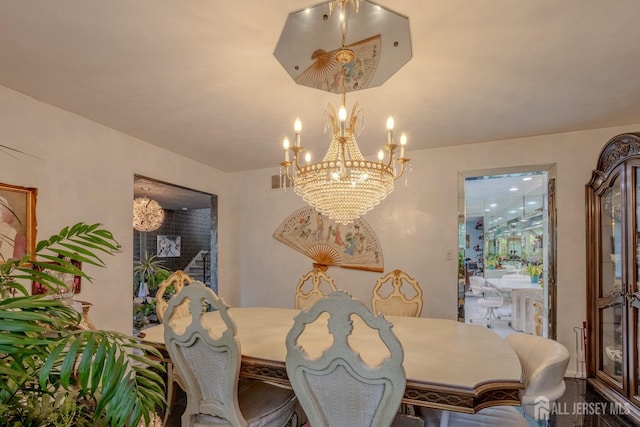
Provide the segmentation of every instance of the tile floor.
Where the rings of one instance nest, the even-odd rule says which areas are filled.
[[[465,295],[465,323],[470,323],[486,325],[487,321],[483,317],[485,312],[485,308],[477,304],[477,300],[481,297],[472,295],[470,292]],[[508,320],[509,309],[499,308],[495,311],[501,318],[492,321],[492,330],[504,338],[511,333],[515,332],[509,325],[509,318]]]

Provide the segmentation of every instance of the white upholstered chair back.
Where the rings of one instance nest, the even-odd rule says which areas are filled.
[[[479,276],[470,276],[469,278],[470,288],[473,294],[474,295],[478,296],[482,295],[483,291],[483,289],[486,285],[486,281],[483,277]]]
[[[388,427],[395,417],[401,402],[406,383],[405,371],[402,365],[404,356],[401,344],[391,329],[392,325],[380,315],[375,315],[362,303],[343,291],[335,291],[295,317],[293,326],[286,339],[286,366],[288,377],[302,407],[313,427],[355,426]],[[377,331],[388,355],[372,366],[364,362],[359,353],[352,348],[349,341],[355,325],[359,328],[369,328]],[[327,321],[328,332],[333,338],[332,344],[317,357],[311,356],[298,340],[315,321]]]
[[[568,350],[561,344],[555,341],[537,336],[523,333],[514,333],[507,336],[506,341],[511,345],[518,356],[523,370],[524,390],[522,398],[522,408],[526,414],[542,423],[549,414],[554,401],[561,397],[565,390],[564,376],[569,360]],[[428,409],[422,411],[427,427],[443,426],[443,420],[448,420],[448,425],[454,427],[527,427],[531,425],[518,410],[511,406],[497,406],[483,409],[475,414],[471,414]]]
[[[180,293],[187,284],[194,282],[194,279],[187,274],[180,270],[177,270],[161,283],[156,293],[156,314],[160,322],[163,322],[164,315],[168,307],[168,303],[164,297],[167,288],[173,285],[175,290],[175,294]],[[189,311],[187,306],[184,305],[176,308],[174,316],[179,317],[184,317],[188,315]]]
[[[522,406],[526,414],[538,420],[538,415],[535,410],[537,400],[543,398],[551,404],[565,393],[564,375],[569,361],[569,352],[565,346],[553,340],[523,333],[515,333],[507,336],[506,340],[516,351],[523,369],[525,390],[522,399]]]
[[[386,315],[392,315],[412,317],[419,317],[422,311],[423,301],[423,293],[417,281],[406,273],[397,269],[390,272],[378,279],[373,289],[373,293],[371,305],[374,313],[378,313]],[[383,286],[389,281],[393,290],[385,295],[383,292]],[[404,288],[406,285],[411,289],[408,293]]]
[[[318,300],[326,296],[333,291],[337,290],[334,280],[319,268],[314,268],[314,269],[304,274],[299,280],[296,288],[295,301],[295,305],[296,309],[305,309],[312,306]]]

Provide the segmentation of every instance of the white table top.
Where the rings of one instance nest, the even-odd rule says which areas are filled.
[[[501,290],[507,291],[512,290],[541,290],[540,284],[536,283],[532,283],[530,277],[519,279],[491,278],[487,278],[486,281],[491,285]]]
[[[485,278],[500,278],[508,274],[519,274],[521,270],[522,269],[485,269],[483,274]]]
[[[492,331],[480,325],[464,324],[456,321],[441,319],[385,316],[393,325],[393,331],[402,343],[405,354],[404,365],[407,377],[407,389],[414,385],[417,393],[448,390],[450,394],[462,394],[475,401],[450,404],[424,405],[450,408],[459,404],[465,406],[468,412],[499,403],[479,397],[482,392],[512,390],[518,391],[522,389],[521,379],[522,373],[518,357],[509,344]],[[243,363],[263,363],[267,366],[284,366],[286,353],[285,338],[293,323],[293,319],[299,310],[256,307],[252,308],[231,308],[230,313],[237,326],[237,335],[240,341]],[[365,362],[375,364],[388,353],[375,334],[366,334],[355,320],[351,345],[360,352]],[[327,346],[326,317],[324,323],[316,325],[304,332],[300,339],[302,344],[311,355],[318,355]],[[144,342],[159,344],[164,344],[164,325],[158,325],[144,330]],[[205,318],[214,335],[218,335],[213,325],[219,316],[215,313],[206,313]],[[435,396],[409,396],[407,392],[405,401],[431,399]],[[176,325],[186,325],[190,318],[176,320]],[[502,397],[502,404],[518,404],[512,400]]]

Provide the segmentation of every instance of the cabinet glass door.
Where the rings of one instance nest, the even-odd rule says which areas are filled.
[[[600,349],[600,365],[599,369],[622,388],[624,360],[623,337],[624,306],[623,269],[622,215],[621,178],[616,176],[609,187],[601,194],[600,205],[601,254],[600,267],[600,280],[598,304],[599,315]]]
[[[632,279],[632,289],[630,289],[631,315],[629,324],[633,327],[632,333],[635,343],[635,349],[631,356],[631,360],[633,360],[632,371],[632,390],[635,400],[640,400],[640,330],[640,247],[640,223],[638,219],[640,215],[640,167],[634,164],[633,167],[633,177],[634,181],[632,202],[635,203],[632,220],[633,222],[633,233],[631,237],[630,246],[633,250]]]

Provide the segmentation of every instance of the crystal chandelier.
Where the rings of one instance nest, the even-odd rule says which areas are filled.
[[[329,103],[327,114],[328,124],[333,135],[327,152],[321,161],[312,164],[309,152],[306,153],[305,162],[301,163],[301,156],[304,149],[300,144],[302,124],[298,117],[294,123],[295,141],[292,146],[286,136],[283,141],[284,160],[281,164],[281,180],[285,177],[292,182],[296,193],[306,202],[318,211],[338,223],[349,224],[369,211],[383,200],[394,188],[394,181],[404,174],[406,165],[410,170],[410,159],[405,157],[406,134],[402,133],[399,145],[394,142],[394,120],[390,116],[387,121],[387,142],[379,152],[377,161],[364,159],[356,140],[356,133],[362,112],[357,103],[352,108],[350,117],[347,117],[346,98],[347,67],[356,59],[356,52],[345,46],[346,30],[346,1],[341,1],[339,15],[342,40],[342,46],[334,52],[334,59],[341,67],[342,100],[337,115],[334,107]],[[396,149],[400,147],[399,157],[396,157]],[[357,12],[357,3],[351,7]],[[336,2],[329,5],[332,10]]]
[[[145,197],[134,199],[133,210],[133,226],[135,230],[148,232],[157,230],[162,224],[164,217],[164,211],[157,201],[148,199],[145,195]]]

